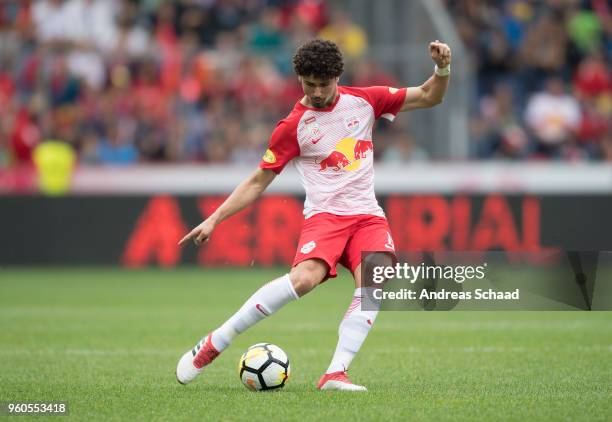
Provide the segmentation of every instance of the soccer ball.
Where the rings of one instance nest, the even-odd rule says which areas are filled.
[[[258,343],[248,348],[241,358],[238,367],[239,375],[244,385],[249,389],[255,391],[273,390],[284,387],[290,375],[290,365],[289,360],[285,352],[277,346],[269,343]]]

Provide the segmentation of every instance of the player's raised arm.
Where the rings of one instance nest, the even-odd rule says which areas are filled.
[[[418,87],[411,87],[407,89],[405,100],[403,105],[400,111],[406,111],[421,108],[429,108],[441,103],[447,89],[450,77],[451,50],[449,46],[437,40],[429,44],[429,50],[431,57],[435,64],[435,68],[434,73],[425,83]]]
[[[197,246],[204,241],[208,240],[214,229],[219,223],[253,203],[276,177],[276,173],[271,170],[258,168],[252,175],[241,183],[223,203],[216,211],[179,241],[180,246],[191,238]]]

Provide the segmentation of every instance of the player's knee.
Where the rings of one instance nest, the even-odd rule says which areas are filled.
[[[300,297],[304,295],[309,292],[317,286],[321,282],[317,278],[314,273],[305,271],[291,271],[290,278],[292,282],[294,288],[296,292]]]
[[[290,279],[297,294],[301,297],[316,287],[323,279],[325,275],[319,267],[317,266],[300,265],[292,269],[290,273]]]

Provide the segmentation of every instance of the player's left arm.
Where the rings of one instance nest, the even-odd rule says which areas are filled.
[[[432,75],[425,83],[420,86],[407,88],[405,99],[400,111],[406,111],[421,108],[429,108],[441,103],[448,87],[450,76],[451,50],[447,44],[437,41],[429,43],[429,51],[432,59],[437,67]]]

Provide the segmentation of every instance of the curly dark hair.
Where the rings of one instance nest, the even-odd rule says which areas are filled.
[[[344,67],[342,54],[338,46],[332,41],[318,39],[314,39],[307,42],[298,48],[293,58],[293,64],[295,73],[299,76],[311,76],[324,80],[338,77],[343,73]]]

